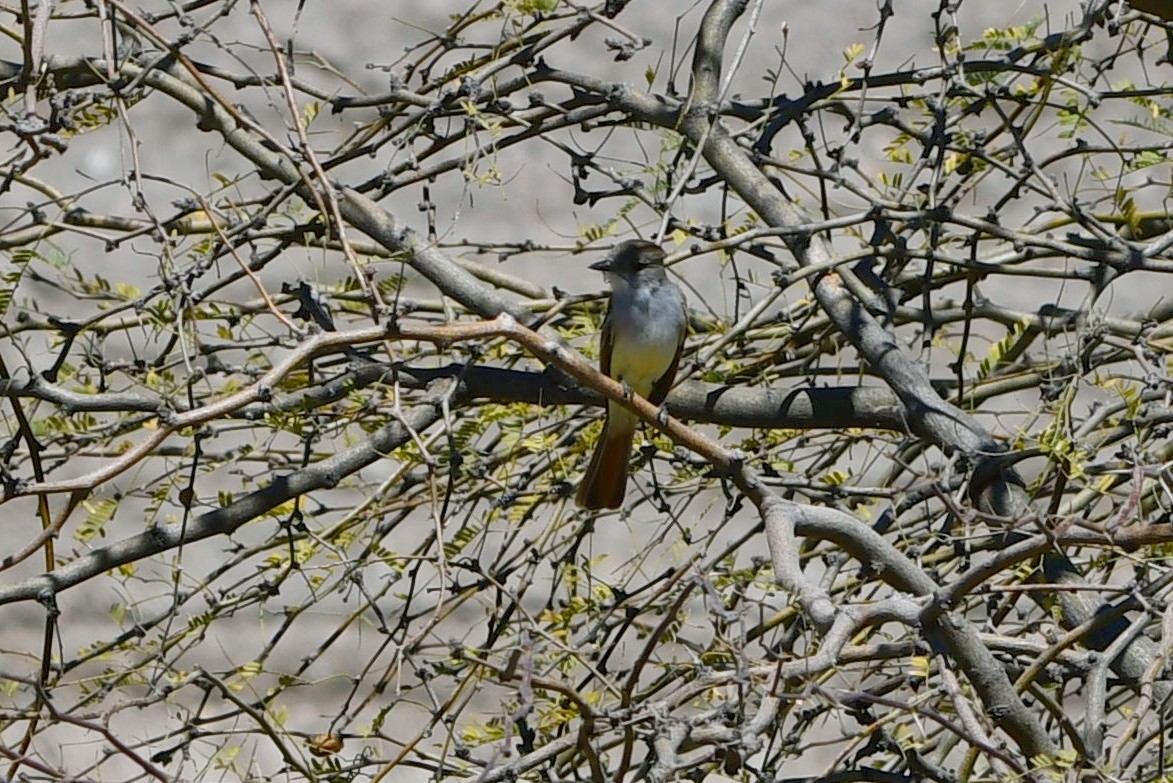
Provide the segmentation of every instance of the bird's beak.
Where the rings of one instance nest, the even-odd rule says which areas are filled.
[[[602,260],[590,265],[589,269],[604,272],[610,272],[614,269],[610,258],[606,258]]]

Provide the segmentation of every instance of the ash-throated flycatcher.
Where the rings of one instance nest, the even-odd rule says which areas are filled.
[[[605,272],[612,291],[601,335],[600,370],[657,406],[663,402],[673,384],[681,357],[687,324],[685,301],[680,289],[669,279],[663,265],[665,254],[656,244],[643,240],[629,240],[621,243],[602,261],[592,264],[590,268]],[[613,401],[608,401],[605,425],[586,473],[576,495],[577,506],[587,509],[618,508],[623,500],[634,433],[639,420],[636,415]]]

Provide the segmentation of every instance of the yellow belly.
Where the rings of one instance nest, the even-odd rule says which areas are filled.
[[[612,347],[610,370],[611,376],[629,385],[634,392],[645,397],[650,393],[654,385],[667,371],[673,362],[679,343],[675,335],[667,335],[659,340],[653,335],[641,333],[638,337],[620,340],[616,339]]]

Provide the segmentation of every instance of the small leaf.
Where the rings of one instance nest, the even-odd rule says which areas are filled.
[[[88,500],[83,502],[83,507],[87,512],[85,519],[73,536],[76,540],[83,543],[87,542],[100,535],[104,535],[106,525],[113,517],[119,503],[115,498],[101,498],[95,501]]]
[[[308,127],[318,115],[320,111],[320,101],[310,101],[303,109],[302,114],[303,126]]]

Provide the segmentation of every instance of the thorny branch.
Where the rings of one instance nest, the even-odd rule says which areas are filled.
[[[465,8],[381,67],[379,87],[301,45],[317,6],[303,2],[287,18],[259,3],[206,0],[149,11],[108,0],[80,9],[48,3],[3,8],[20,51],[0,68],[10,99],[3,112],[0,328],[5,336],[0,477],[10,517],[0,607],[44,606],[41,647],[0,656],[16,697],[0,703],[0,746],[10,777],[109,778],[120,763],[157,780],[208,776],[385,779],[409,765],[439,779],[672,779],[711,773],[779,781],[787,764],[826,764],[819,779],[963,781],[978,777],[1161,779],[1169,710],[1170,545],[1173,299],[1160,295],[1173,268],[1166,190],[1172,108],[1161,80],[1171,33],[1150,16],[1097,0],[1068,17],[973,32],[955,2],[933,12],[931,57],[890,57],[900,7],[882,3],[869,45],[848,46],[841,70],[798,74],[768,25],[769,4],[718,0],[644,33],[637,3],[509,3]],[[618,236],[660,228],[693,309],[684,379],[660,412],[586,362],[601,315],[597,296],[568,294],[565,270]],[[586,518],[568,505],[604,398],[630,406],[646,424],[628,502],[617,520]],[[117,174],[69,180],[51,167],[87,148],[102,129],[123,133],[130,152]],[[211,138],[205,186],[162,173],[153,150]],[[115,607],[96,638],[73,639],[82,592]],[[84,759],[47,754],[63,738],[99,737],[108,748]],[[158,140],[141,117],[155,110],[200,133]],[[73,31],[102,45],[80,57],[51,49]],[[542,191],[538,216],[514,223],[529,187]],[[231,22],[245,22],[253,49],[224,43]],[[597,64],[600,51],[638,69],[619,78]],[[499,225],[469,235],[478,209]]]

